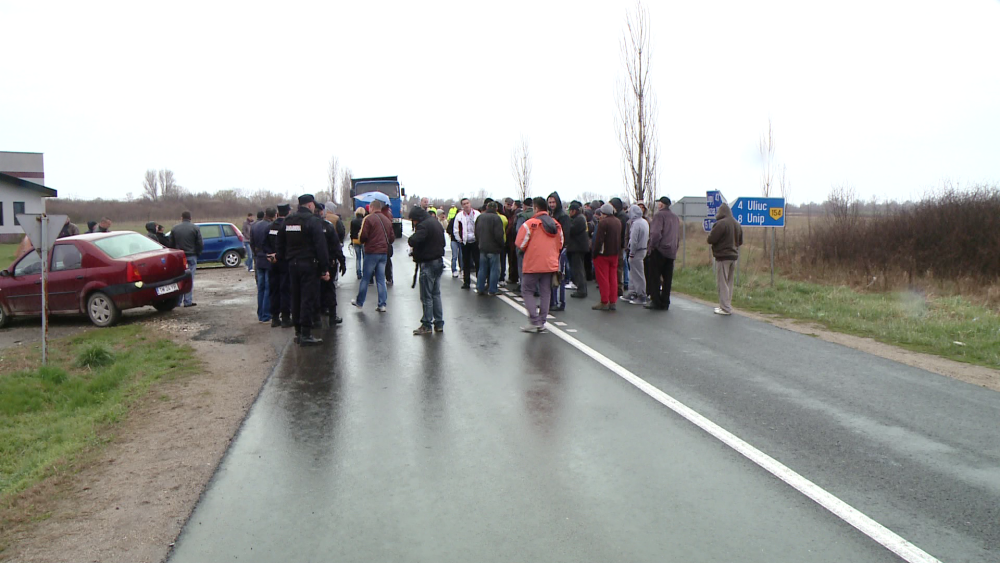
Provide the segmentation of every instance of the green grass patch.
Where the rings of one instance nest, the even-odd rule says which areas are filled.
[[[17,244],[0,244],[0,269],[4,269],[9,267],[15,258],[17,249],[19,245]]]
[[[149,335],[140,324],[91,331],[75,337],[53,341],[50,346],[50,364],[44,367],[0,375],[0,499],[5,507],[14,496],[70,464],[83,452],[106,442],[111,426],[124,419],[129,409],[157,381],[173,379],[179,375],[193,373],[198,365],[191,348]],[[28,351],[28,355],[37,356],[37,351]]]
[[[1000,316],[991,309],[959,296],[940,297],[928,296],[915,292],[882,293],[857,291],[847,287],[792,281],[776,276],[774,287],[770,287],[768,276],[741,276],[739,285],[734,291],[733,306],[741,309],[817,323],[833,331],[866,337],[915,351],[933,354],[959,361],[1000,369]],[[674,290],[712,301],[717,301],[716,280],[712,268],[699,266],[675,270],[673,281]]]

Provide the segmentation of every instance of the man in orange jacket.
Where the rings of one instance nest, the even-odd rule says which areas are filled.
[[[521,292],[531,323],[521,327],[522,332],[540,333],[545,331],[545,324],[551,300],[552,276],[559,271],[559,256],[564,244],[564,239],[561,225],[547,213],[546,199],[539,197],[534,200],[535,215],[520,227],[514,245],[524,253],[522,269]]]

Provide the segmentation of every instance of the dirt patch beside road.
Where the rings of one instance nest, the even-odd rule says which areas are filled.
[[[3,538],[8,545],[0,559],[30,562],[54,561],[161,562],[188,517],[276,361],[279,353],[292,337],[292,330],[272,329],[256,320],[256,290],[253,276],[242,267],[230,269],[198,269],[195,280],[195,306],[160,315],[150,308],[129,314],[124,321],[148,323],[153,330],[193,347],[205,366],[202,372],[181,380],[157,385],[115,432],[116,440],[93,459],[81,464],[76,473],[58,481],[40,484],[22,497],[35,515],[51,515],[44,520],[22,525]],[[24,320],[0,337],[0,347],[39,341],[40,323]],[[83,318],[59,321],[54,337],[95,329]]]

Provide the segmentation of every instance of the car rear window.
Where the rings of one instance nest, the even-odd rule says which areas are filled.
[[[224,225],[223,227],[223,231],[227,237],[231,237],[236,236],[235,233],[234,229],[232,225]]]
[[[216,224],[217,225],[198,225],[201,232],[203,239],[214,238],[221,238],[222,234],[221,226]]]
[[[120,258],[153,250],[159,250],[163,248],[161,245],[144,236],[134,233],[124,234],[93,241],[95,245],[112,259]]]

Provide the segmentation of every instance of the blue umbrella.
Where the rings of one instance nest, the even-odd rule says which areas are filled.
[[[369,203],[374,200],[378,200],[386,204],[390,203],[389,197],[384,193],[372,191],[361,194],[355,196],[355,199],[367,203]]]

